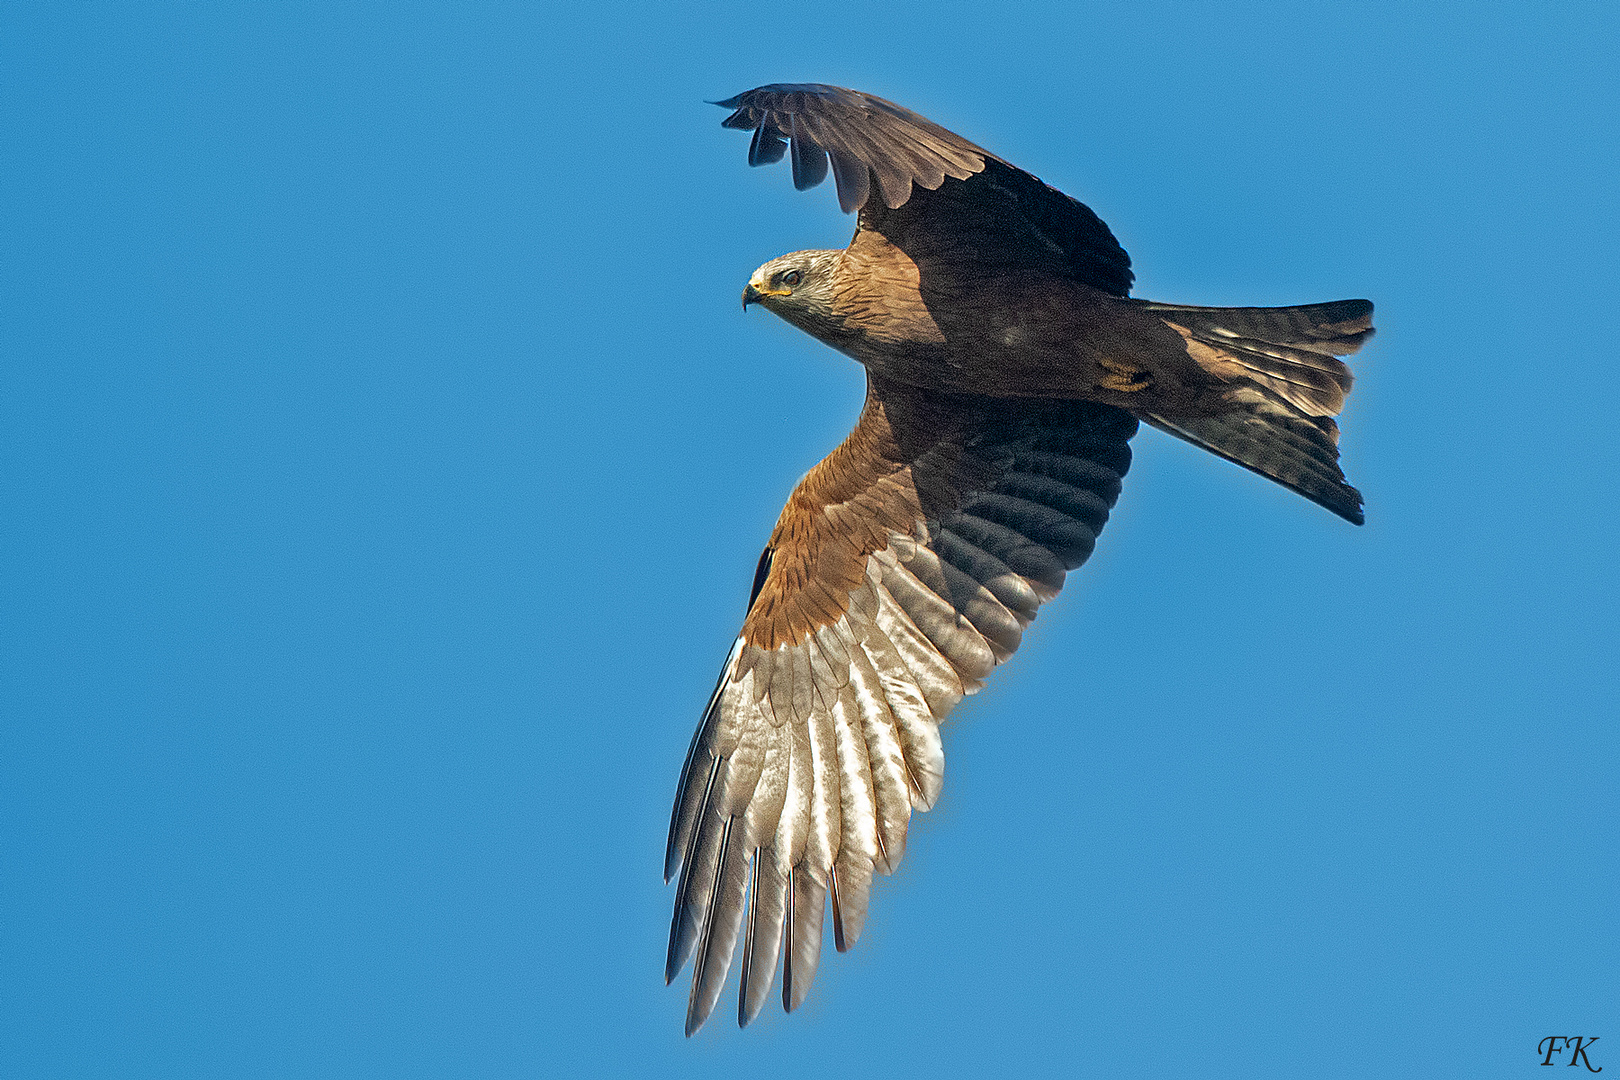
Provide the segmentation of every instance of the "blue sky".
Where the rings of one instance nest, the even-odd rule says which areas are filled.
[[[1056,4],[574,5],[573,4],[8,5],[4,11],[0,370],[4,641],[0,762],[0,1074],[21,1077],[943,1076],[1004,1070],[1081,1076],[1523,1076],[1545,1035],[1600,1036],[1593,1064],[1620,1066],[1617,932],[1620,458],[1614,432],[1617,150],[1613,7],[1603,4]],[[932,117],[1089,203],[1134,256],[1138,295],[1185,303],[1282,305],[1365,295],[1378,303],[1379,337],[1360,354],[1341,447],[1369,514],[1362,529],[1154,431],[1141,434],[1123,499],[1097,551],[994,681],[948,725],[946,796],[922,819],[855,952],[827,958],[808,1006],[736,1031],[730,994],[698,1038],[681,1038],[686,991],[660,980],[671,891],[659,879],[668,805],[691,729],[741,617],[755,558],[790,487],[852,425],[862,391],[857,367],[736,297],[754,266],[783,251],[847,242],[831,187],[795,194],[785,168],[751,170],[710,100],[770,81],[828,81],[879,93]]]

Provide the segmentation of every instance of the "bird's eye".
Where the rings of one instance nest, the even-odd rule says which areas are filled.
[[[781,283],[789,287],[794,287],[798,285],[802,279],[802,274],[798,269],[788,271],[782,275]]]

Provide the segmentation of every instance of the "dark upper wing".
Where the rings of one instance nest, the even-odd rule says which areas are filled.
[[[830,157],[841,206],[847,212],[866,205],[871,189],[868,175],[876,177],[884,202],[895,208],[907,202],[914,184],[929,190],[937,189],[947,175],[961,180],[981,171],[992,154],[919,115],[883,99],[857,91],[823,84],[770,84],[713,104],[736,110],[721,126],[755,132],[749,151],[749,164],[755,166],[779,161],[791,147],[794,183],[801,191],[818,184],[826,177]]]
[[[667,962],[668,979],[694,959],[687,1032],[695,1031],[715,1007],[740,937],[744,938],[738,1020],[745,1025],[763,1007],[781,958],[785,1008],[801,1003],[818,966],[825,901],[831,895],[836,946],[844,950],[862,931],[873,870],[889,873],[902,857],[911,810],[931,807],[943,781],[937,722],[1015,649],[1040,603],[1057,595],[1066,573],[1086,560],[1118,494],[1138,422],[1122,410],[1083,401],[1009,401],[938,394],[869,379],[867,403],[855,432],[801,482],[788,501],[761,562],[751,607],[694,739],[680,781],[666,855],[666,878],[680,873]]]
[[[861,228],[880,232],[907,251],[908,242],[935,252],[953,246],[980,262],[1005,262],[1055,272],[1119,296],[1127,295],[1133,278],[1129,258],[1104,223],[1086,206],[961,137],[908,110],[873,95],[822,84],[772,84],[715,103],[735,110],[722,125],[755,132],[748,157],[752,166],[778,161],[791,150],[794,182],[801,190],[822,182],[831,164],[843,210],[861,209]],[[874,177],[881,199],[871,198]]]

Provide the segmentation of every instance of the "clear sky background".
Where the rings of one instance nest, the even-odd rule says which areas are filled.
[[[24,1078],[697,1076],[1512,1077],[1534,1070],[1546,1035],[1599,1036],[1592,1063],[1620,1069],[1620,631],[1616,207],[1620,154],[1613,4],[1356,3],[766,4],[8,4],[1,9],[0,618],[0,1076]],[[1344,463],[1369,502],[1364,529],[1151,430],[1094,559],[1040,617],[1021,652],[948,725],[946,795],[914,824],[906,865],[877,886],[869,931],[852,954],[828,956],[808,1006],[737,1032],[731,991],[698,1038],[681,1037],[687,987],[660,979],[671,894],[659,878],[669,802],[692,729],[741,616],[756,556],[792,483],[848,431],[863,393],[858,367],[737,298],[752,268],[780,252],[848,241],[831,185],[798,195],[784,166],[754,170],[712,100],[770,81],[827,81],[875,92],[924,113],[1082,199],[1108,221],[1136,262],[1138,295],[1187,303],[1284,305],[1365,295],[1379,312],[1344,419]]]

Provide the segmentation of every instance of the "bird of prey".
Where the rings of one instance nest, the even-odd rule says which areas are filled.
[[[802,1004],[817,968],[828,899],[836,948],[846,950],[862,932],[874,870],[889,874],[902,858],[911,813],[934,805],[944,773],[938,722],[1019,646],[1023,630],[1090,553],[1119,493],[1139,420],[1241,464],[1359,525],[1362,499],[1338,468],[1336,423],[1352,378],[1341,360],[1371,336],[1371,303],[1355,299],[1283,308],[1206,308],[1130,299],[1131,262],[1108,228],[1089,208],[975,144],[902,107],[861,92],[819,84],[770,84],[715,104],[733,110],[722,126],[752,131],[751,166],[791,157],[793,182],[802,191],[833,175],[842,209],[860,213],[847,249],[791,252],[756,269],[742,295],[864,365],[868,392],[856,429],[793,490],[759,561],[747,613],[692,742],[680,778],[666,852],[665,880],[679,874],[665,977],[693,961],[686,1034],[699,1029],[714,1008],[740,942],[739,1023],[746,1026],[761,1010],[780,967],[784,1008]]]

